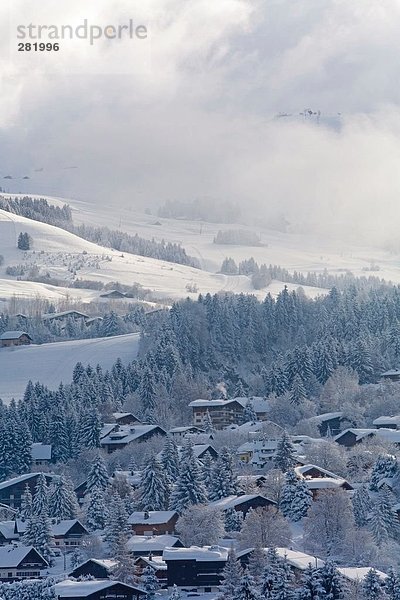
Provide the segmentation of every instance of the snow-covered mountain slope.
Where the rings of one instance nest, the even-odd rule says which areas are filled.
[[[89,301],[100,294],[89,290],[50,286],[46,284],[17,281],[6,273],[6,266],[23,264],[27,272],[30,268],[40,268],[42,272],[48,272],[50,276],[67,282],[72,281],[74,272],[78,278],[101,281],[105,283],[115,281],[128,285],[139,283],[145,288],[152,290],[157,298],[179,298],[188,296],[197,297],[198,293],[215,293],[220,291],[254,293],[261,298],[265,297],[266,290],[253,291],[249,278],[242,276],[228,276],[150,258],[115,251],[84,240],[59,228],[21,217],[0,210],[0,252],[4,257],[4,263],[0,270],[0,299],[5,300],[13,295],[24,296],[41,296],[52,299],[69,297]],[[33,249],[26,252],[17,249],[17,239],[20,232],[27,232],[33,238]],[[306,292],[312,297],[323,292],[319,288],[307,288]],[[273,285],[273,292],[282,289],[283,284]],[[145,237],[153,237],[154,232],[144,232]],[[189,293],[187,286],[197,290]]]
[[[139,341],[139,334],[128,334],[113,337],[79,340],[9,348],[0,348],[0,398],[8,404],[13,397],[17,399],[21,397],[29,380],[34,382],[39,381],[52,389],[58,387],[60,382],[69,383],[72,379],[72,374],[75,364],[80,361],[85,366],[91,364],[94,368],[98,363],[105,369],[110,369],[119,356],[125,365],[137,356]]]
[[[322,236],[296,233],[284,233],[269,229],[254,227],[250,228],[236,224],[216,224],[174,219],[166,219],[139,213],[134,209],[116,207],[113,212],[104,207],[81,201],[49,198],[49,201],[60,204],[69,203],[73,210],[73,218],[76,223],[86,223],[118,229],[147,238],[163,239],[181,243],[189,254],[199,259],[203,268],[215,272],[219,269],[224,258],[231,257],[237,262],[252,257],[259,263],[279,265],[291,271],[307,272],[311,271],[322,272],[325,268],[332,274],[350,271],[357,276],[374,275],[400,284],[400,255],[377,248],[340,241]],[[259,235],[263,245],[258,247],[215,245],[213,240],[218,230],[249,229]],[[379,266],[379,271],[368,271],[372,264]]]

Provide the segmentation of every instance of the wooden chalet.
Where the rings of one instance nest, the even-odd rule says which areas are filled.
[[[141,512],[133,512],[129,517],[128,522],[131,526],[134,534],[147,536],[150,535],[163,535],[167,534],[174,535],[176,523],[178,519],[178,513],[175,511],[143,511]]]
[[[49,567],[49,565],[45,558],[33,547],[8,545],[0,548],[0,580],[3,582],[11,582],[26,579],[40,578],[43,571]]]
[[[27,484],[32,495],[34,495],[36,486],[40,473],[36,472],[37,473],[30,473],[22,475],[0,483],[0,503],[8,506],[14,509],[20,508],[21,504],[21,499]],[[50,473],[44,473],[47,485],[51,484],[57,476]]]
[[[128,445],[145,441],[155,436],[166,436],[167,432],[157,425],[150,425],[137,424],[133,425],[126,425],[118,426],[110,433],[100,440],[101,447],[103,447],[109,454],[116,450],[124,448]]]
[[[7,331],[0,335],[0,347],[7,347],[27,345],[31,344],[32,338],[26,332],[22,331]]]
[[[265,508],[265,507],[276,506],[276,502],[259,494],[245,494],[241,495],[235,495],[220,499],[209,503],[209,506],[222,511],[233,509],[238,512],[242,513],[244,518],[250,509]]]
[[[67,575],[71,578],[76,579],[86,577],[92,577],[95,579],[111,579],[113,571],[118,564],[118,561],[107,559],[96,559],[92,558],[87,560],[76,567]]]

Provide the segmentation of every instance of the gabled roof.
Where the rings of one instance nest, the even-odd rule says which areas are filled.
[[[14,568],[18,567],[25,558],[32,550],[43,560],[46,565],[48,565],[47,561],[43,558],[37,550],[31,546],[12,546],[8,545],[6,546],[0,547],[0,568]]]
[[[386,377],[395,376],[395,375],[400,376],[400,369],[391,369],[381,374],[382,377]]]
[[[337,567],[338,571],[347,579],[354,581],[362,581],[372,567]],[[374,569],[377,574],[380,578],[384,580],[388,577],[384,572]]]
[[[42,316],[42,320],[51,320],[57,318],[67,317],[71,315],[76,315],[85,319],[90,318],[85,314],[81,312],[74,310],[67,310],[69,311],[64,311],[56,313],[51,313],[43,314]]]
[[[70,519],[66,520],[62,520],[57,523],[51,523],[52,534],[55,536],[62,536],[67,534],[74,525],[78,524],[88,533],[86,529],[80,522],[78,519]],[[16,519],[15,522],[15,529],[19,534],[23,534],[26,530],[28,524],[28,520]]]
[[[304,478],[307,478],[307,473],[313,470],[316,470],[327,476],[327,477],[339,480],[343,478],[336,474],[323,468],[316,465],[310,464],[306,464],[304,465],[295,467],[294,470],[296,474]]]
[[[65,580],[54,585],[55,591],[57,597],[64,598],[85,598],[93,594],[110,588],[117,584],[123,586],[127,589],[133,590],[144,595],[145,591],[140,588],[136,587],[117,581],[113,581],[107,579],[107,580],[78,581],[70,580]]]
[[[69,574],[70,576],[78,569],[89,563],[94,563],[104,568],[108,571],[110,571],[115,567],[118,565],[118,561],[109,559],[99,559],[91,558],[76,566]]]
[[[294,551],[290,549],[280,547],[282,548],[276,548],[277,553],[280,558],[285,559],[289,565],[297,569],[304,571],[310,566],[320,568],[324,566],[324,561],[314,556],[298,551]]]
[[[235,399],[217,399],[213,400],[201,399],[197,399],[190,402],[189,405],[191,407],[198,407],[207,408],[212,407],[227,406],[230,404],[235,403],[241,406],[243,405]]]
[[[2,536],[7,540],[13,540],[18,539],[19,535],[14,532],[15,521],[3,521],[1,522],[0,523],[0,537]]]
[[[357,442],[361,440],[366,437],[373,435],[378,437],[388,442],[395,443],[400,443],[400,431],[389,429],[382,428],[378,429],[366,429],[350,428],[334,437],[334,441],[338,442],[343,436],[349,432],[355,436]]]
[[[157,425],[151,425],[136,424],[132,425],[120,425],[118,430],[110,433],[100,440],[101,445],[128,444],[131,442],[136,441],[151,432],[158,433],[162,435],[166,435],[166,431]]]
[[[52,473],[46,473],[36,472],[34,473],[29,473],[18,476],[0,483],[0,490],[2,490],[25,481],[29,481],[32,478],[41,474],[43,474],[47,477],[53,479],[59,477]]]
[[[210,507],[224,511],[241,505],[247,502],[261,498],[262,500],[266,500],[272,504],[276,504],[277,503],[259,494],[244,494],[242,495],[234,495],[211,502],[209,504]]]
[[[373,425],[391,425],[400,426],[400,415],[395,415],[397,416],[381,416],[376,419],[373,421]]]
[[[148,511],[146,519],[146,512],[142,511],[136,511],[129,516],[128,523],[136,525],[136,524],[151,525],[163,524],[167,523],[178,514],[176,511]]]
[[[18,330],[14,331],[7,331],[2,334],[1,333],[0,340],[15,340],[20,338],[24,335],[28,337],[29,339],[33,339],[24,331]]]
[[[165,548],[162,558],[166,562],[174,560],[193,560],[201,562],[211,561],[212,562],[226,562],[228,557],[229,549],[224,547],[216,546],[206,546],[202,547],[193,546],[186,548],[177,548],[169,547]]]

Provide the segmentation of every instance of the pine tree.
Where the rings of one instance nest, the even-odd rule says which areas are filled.
[[[285,474],[285,481],[281,491],[281,495],[279,507],[282,513],[285,517],[289,517],[291,513],[292,505],[293,500],[295,496],[298,479],[294,470],[290,468]]]
[[[375,569],[370,569],[364,579],[363,584],[363,592],[365,600],[383,600],[384,594],[383,587],[383,583],[381,579],[377,573]]]
[[[290,390],[289,398],[291,403],[297,406],[301,404],[307,397],[306,389],[302,380],[300,376],[296,374],[293,379]]]
[[[32,507],[32,514],[36,516],[44,515],[48,516],[49,491],[44,474],[42,472],[38,477],[33,498]]]
[[[70,562],[71,569],[75,569],[78,565],[82,564],[87,558],[86,556],[80,547],[75,547],[74,550],[71,555]]]
[[[306,516],[309,509],[313,502],[312,495],[306,484],[306,482],[302,479],[298,479],[295,486],[294,493],[290,509],[289,516],[292,521],[298,521],[302,518]]]
[[[199,460],[194,456],[193,448],[189,440],[183,447],[182,452],[180,470],[180,474],[175,487],[171,494],[170,509],[175,510],[181,514],[189,506],[197,504],[205,504],[207,500],[206,490],[204,485]]]
[[[250,422],[251,423],[256,423],[258,419],[256,413],[254,409],[253,404],[249,398],[246,403],[243,414],[243,422],[246,423]]]
[[[368,492],[367,486],[363,483],[355,492],[352,497],[353,511],[355,522],[358,527],[364,527],[368,522],[371,512],[372,508],[372,504],[371,499]]]
[[[141,587],[145,590],[146,594],[146,600],[153,600],[157,591],[159,587],[159,583],[157,577],[156,577],[153,569],[149,566],[144,569],[142,574],[140,578],[140,583]]]
[[[379,546],[391,539],[398,540],[400,536],[399,525],[396,515],[393,510],[390,497],[388,493],[384,488],[378,494],[377,499],[372,508],[371,513],[371,517],[369,523],[370,530],[377,545]]]
[[[93,486],[90,492],[87,496],[86,503],[86,508],[87,524],[90,531],[103,530],[105,526],[107,512],[105,500],[102,488],[97,486]]]
[[[396,457],[388,455],[379,455],[373,467],[370,479],[370,491],[378,491],[378,485],[381,480],[385,478],[391,478],[395,476],[398,471],[398,465]]]
[[[174,583],[172,590],[172,591],[169,597],[169,600],[181,600],[182,597],[179,588]]]
[[[19,513],[22,520],[26,520],[32,517],[32,497],[28,483],[25,486],[24,492],[21,497],[21,505]]]
[[[179,475],[179,456],[178,447],[175,441],[172,436],[167,436],[161,455],[161,464],[165,474],[167,473],[171,481],[174,483]]]
[[[87,493],[91,491],[93,487],[98,487],[103,490],[105,490],[109,483],[109,476],[107,470],[106,465],[103,459],[99,454],[94,459],[90,470],[87,478],[86,487],[86,491]]]
[[[168,507],[170,495],[170,485],[168,477],[157,457],[153,456],[142,471],[140,486],[141,493],[139,502],[141,510],[153,511],[162,510],[166,510]]]
[[[99,413],[96,409],[92,408],[92,409],[85,411],[81,417],[80,432],[79,440],[83,448],[100,448],[100,443],[101,421]]]
[[[219,593],[216,600],[236,600],[238,591],[243,575],[243,571],[239,561],[238,560],[234,549],[232,548],[229,552],[225,566],[222,573],[222,579]]]
[[[264,600],[291,600],[293,596],[290,583],[290,572],[285,562],[280,559],[275,548],[269,548],[266,555],[266,565],[263,571],[261,583],[261,595]]]
[[[384,581],[385,587],[384,587],[388,600],[400,600],[400,579],[398,573],[395,573],[392,567],[390,567],[387,573],[388,577]]]
[[[155,383],[154,378],[149,368],[146,368],[142,375],[140,384],[138,392],[139,392],[139,397],[142,405],[142,409],[144,413],[154,411],[156,404],[156,396]]]
[[[213,478],[212,489],[209,498],[211,500],[217,500],[237,493],[237,486],[236,479],[233,472],[233,461],[232,456],[228,448],[224,447],[220,450],[220,453],[213,469],[212,480]]]
[[[325,595],[322,597],[331,600],[342,600],[347,599],[348,589],[342,576],[336,568],[332,561],[327,560],[319,572],[321,577],[322,586]]]
[[[121,497],[116,492],[112,497],[109,504],[106,520],[105,534],[105,538],[113,555],[116,553],[120,544],[128,539],[130,532],[130,528],[128,522],[128,515],[126,511],[125,504]]]
[[[30,546],[34,546],[45,559],[52,563],[54,555],[52,548],[52,532],[50,519],[48,517],[44,512],[38,515],[34,515],[28,520],[26,529],[23,538],[24,545]]]
[[[77,517],[79,509],[76,496],[71,482],[61,475],[54,483],[52,487],[49,499],[49,516],[58,520],[73,519]]]
[[[295,455],[295,449],[291,442],[290,438],[285,431],[278,443],[277,448],[274,459],[274,463],[275,467],[285,473],[286,472],[295,465],[296,461],[294,457]]]
[[[225,511],[225,515],[224,524],[226,533],[238,532],[240,531],[243,523],[243,516],[241,512],[237,511],[233,508],[232,508]]]
[[[242,577],[235,597],[238,600],[260,600],[260,595],[253,577],[252,577],[247,570]]]
[[[326,598],[324,590],[322,583],[322,578],[319,570],[312,568],[310,564],[304,573],[302,580],[302,585],[298,590],[296,600],[322,600]]]
[[[206,433],[210,435],[214,433],[214,427],[213,425],[211,416],[208,409],[207,409],[205,417],[203,422],[203,426]]]

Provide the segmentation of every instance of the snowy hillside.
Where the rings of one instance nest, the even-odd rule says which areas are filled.
[[[13,295],[33,297],[37,295],[52,299],[70,297],[87,302],[99,296],[98,291],[50,286],[46,284],[18,281],[6,274],[7,266],[22,265],[26,271],[38,268],[52,277],[70,282],[76,277],[105,283],[116,281],[128,285],[138,283],[154,292],[156,298],[179,298],[188,296],[197,297],[198,293],[215,293],[221,291],[242,293],[255,293],[260,299],[265,296],[266,290],[254,291],[249,278],[242,276],[229,276],[155,259],[115,251],[84,240],[59,228],[5,212],[0,210],[0,252],[4,257],[4,263],[0,270],[0,299],[5,300]],[[33,249],[25,253],[17,248],[17,239],[20,232],[27,232],[33,239]],[[323,292],[319,288],[307,288],[307,294],[313,297]],[[271,291],[277,293],[282,289],[283,283],[273,284]],[[149,238],[154,235],[155,231],[143,231],[144,235]],[[175,240],[172,227],[170,238]],[[189,245],[188,249],[191,253],[195,248]]]
[[[22,395],[29,380],[38,381],[54,389],[62,382],[67,383],[71,382],[73,369],[77,362],[81,362],[85,366],[89,364],[95,367],[98,363],[105,369],[110,369],[119,356],[124,364],[134,359],[137,355],[139,340],[139,333],[118,336],[85,340],[78,340],[56,343],[8,348],[0,348],[0,398],[7,403],[14,397],[18,399]]]

